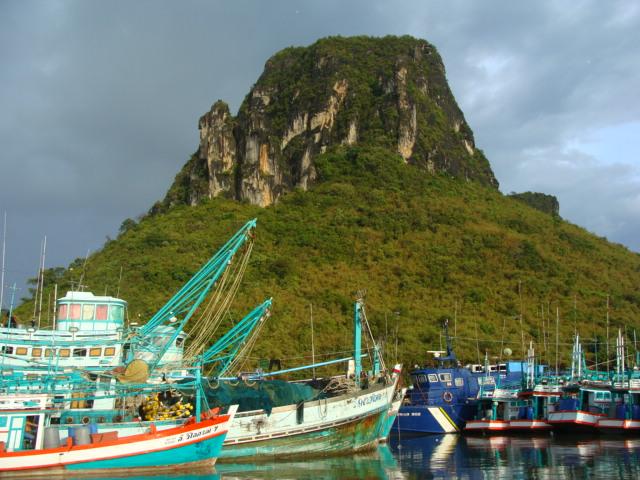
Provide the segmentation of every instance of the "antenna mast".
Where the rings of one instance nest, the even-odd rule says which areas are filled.
[[[4,304],[3,301],[4,291],[5,269],[5,259],[6,237],[6,223],[7,215],[5,210],[4,215],[3,241],[2,246],[2,265],[0,285],[0,313]]]
[[[47,239],[45,234],[44,238],[42,255],[40,273],[40,279],[41,277],[40,286],[40,295],[38,311],[38,321],[37,323],[39,329],[41,325],[41,318],[43,297],[44,283],[44,273],[46,253],[46,247]]]
[[[609,353],[609,303],[610,299],[609,295],[607,295],[606,316],[606,335],[607,339],[606,348],[606,358],[607,372],[609,375],[609,364],[610,360]]]
[[[312,364],[315,365],[315,355],[314,336],[313,314],[313,310],[311,302],[309,305],[310,309],[310,313],[311,333],[311,337],[312,359]],[[312,368],[313,378],[316,379],[315,366]]]

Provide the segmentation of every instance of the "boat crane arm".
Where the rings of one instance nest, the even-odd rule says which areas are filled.
[[[192,278],[143,326],[137,330],[132,338],[132,343],[142,349],[153,353],[153,361],[149,364],[150,370],[154,368],[182,331],[200,305],[231,263],[234,256],[246,242],[252,241],[257,219],[252,219],[233,235],[214,256],[210,258]],[[171,326],[174,332],[170,339],[159,346],[153,345],[152,338],[160,332],[167,334],[162,327]]]
[[[231,368],[242,351],[253,344],[253,339],[259,330],[256,326],[261,326],[264,321],[270,316],[270,308],[272,304],[272,299],[270,298],[258,306],[232,328],[213,345],[201,355],[200,360],[202,364],[219,364],[211,374],[211,376],[216,377],[222,376]]]

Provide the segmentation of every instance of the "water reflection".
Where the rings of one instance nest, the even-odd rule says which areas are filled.
[[[394,480],[459,478],[472,480],[481,479],[507,479],[512,480],[524,478],[548,479],[597,478],[640,478],[640,439],[616,439],[596,438],[587,440],[581,437],[526,437],[506,436],[468,437],[457,435],[434,436],[393,438],[389,446],[382,446],[372,452],[350,456],[261,463],[220,464],[212,471],[192,472],[187,475],[158,474],[149,476],[128,476],[126,480],[147,480],[155,478],[165,478],[175,480],[285,479],[390,479]],[[105,477],[101,480],[116,480],[114,476]]]
[[[299,479],[306,480],[325,479],[329,480],[338,479],[399,479],[404,478],[399,469],[397,461],[388,446],[382,445],[376,451],[350,456],[342,456],[294,461],[280,461],[271,463],[251,464],[220,464],[215,467],[221,479]]]
[[[437,436],[396,439],[390,445],[401,470],[408,478],[457,478],[470,480],[501,478],[517,479],[522,478],[562,479],[583,478],[640,478],[640,439],[619,440],[598,438],[587,440],[583,438],[559,437],[519,437],[509,436],[465,437],[454,435]]]

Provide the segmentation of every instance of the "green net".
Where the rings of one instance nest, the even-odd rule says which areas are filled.
[[[322,397],[321,391],[305,384],[291,383],[282,380],[236,381],[219,381],[212,380],[209,384],[205,383],[205,393],[209,407],[221,407],[235,404],[239,405],[239,412],[264,409],[269,415],[274,407],[289,405],[312,400]]]

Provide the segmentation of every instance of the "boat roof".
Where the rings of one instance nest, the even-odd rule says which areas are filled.
[[[101,303],[115,303],[128,304],[125,300],[110,296],[95,296],[92,292],[80,291],[68,291],[64,297],[58,299],[58,302],[66,302],[79,301]]]

